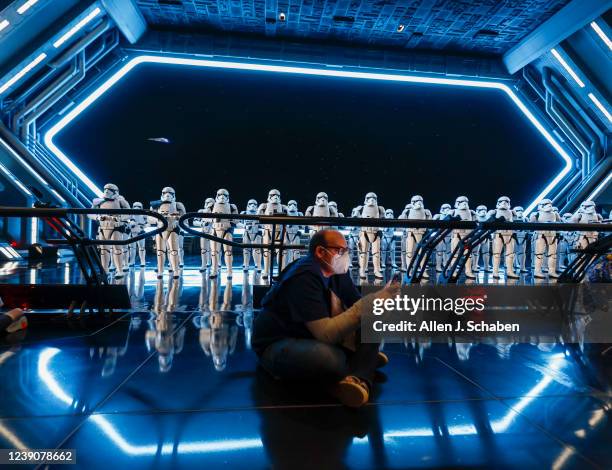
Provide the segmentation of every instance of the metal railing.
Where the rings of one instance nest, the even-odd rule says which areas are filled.
[[[497,231],[506,230],[529,233],[538,231],[569,232],[612,232],[612,225],[608,223],[581,224],[575,223],[519,222],[508,222],[496,220],[481,222],[449,219],[437,220],[384,219],[360,218],[316,217],[277,215],[217,214],[190,212],[179,218],[179,228],[192,235],[237,248],[247,249],[254,248],[270,250],[269,279],[272,279],[274,265],[273,261],[278,251],[278,265],[282,266],[283,250],[305,249],[307,245],[295,244],[285,244],[285,233],[288,226],[372,227],[380,229],[390,227],[401,229],[427,229],[419,243],[408,267],[407,282],[416,283],[422,280],[428,263],[438,244],[455,230],[467,230],[471,231],[455,248],[444,267],[440,282],[457,282],[473,250]],[[208,221],[219,219],[234,221],[256,221],[261,226],[270,229],[270,243],[253,244],[232,241],[204,232],[199,227],[195,228],[188,223],[195,218]],[[578,255],[560,278],[563,282],[578,282],[583,278],[587,268],[597,257],[612,248],[612,235],[608,235],[597,241],[596,250],[574,250]]]

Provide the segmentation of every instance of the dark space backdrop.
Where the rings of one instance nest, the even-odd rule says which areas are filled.
[[[150,64],[139,66],[56,137],[56,142],[100,187],[107,182],[115,182],[129,202],[157,199],[163,186],[173,186],[188,210],[195,210],[220,187],[227,188],[241,211],[250,197],[263,202],[270,188],[280,189],[284,202],[296,198],[302,211],[314,201],[315,193],[325,190],[347,216],[351,207],[361,204],[367,191],[377,192],[380,204],[400,211],[413,194],[421,194],[432,212],[437,212],[441,203],[452,203],[457,195],[467,195],[473,208],[482,202],[491,208],[499,195],[508,195],[514,204],[527,205],[562,166],[562,161],[501,91],[291,75],[261,72],[220,70]],[[170,144],[151,142],[147,138],[168,137]]]

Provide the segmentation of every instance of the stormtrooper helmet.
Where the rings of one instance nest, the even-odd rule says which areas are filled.
[[[522,218],[524,213],[524,208],[521,206],[516,206],[513,210],[518,218]]]
[[[411,204],[412,208],[417,210],[422,209],[424,205],[423,201],[423,197],[419,195],[413,195],[411,199],[410,206]]]
[[[115,184],[109,183],[104,186],[103,191],[104,198],[110,200],[114,200],[119,194],[119,190],[118,188]]]
[[[337,204],[335,201],[329,201],[328,206],[331,208],[335,209],[337,213],[338,209]]]
[[[142,210],[144,208],[142,203],[140,202],[134,202],[132,206],[133,209],[137,209]]]
[[[593,200],[588,200],[581,203],[580,208],[581,211],[588,214],[594,214],[596,210],[596,206]]]
[[[213,205],[214,207],[215,200],[212,198],[206,198],[204,205],[204,208],[207,209],[212,209]]]
[[[377,205],[377,196],[375,193],[371,192],[368,192],[365,197],[364,204],[369,206],[373,206]]]
[[[385,212],[385,218],[392,219],[394,218],[394,213],[393,209],[386,209]]]
[[[175,200],[175,192],[173,188],[171,187],[165,187],[162,189],[161,200],[164,202],[174,202]]]
[[[273,189],[269,191],[267,200],[269,203],[273,203],[278,204],[281,202],[281,195],[280,191],[276,189]]]
[[[256,212],[258,205],[257,201],[254,199],[250,199],[247,203],[247,211],[250,212]]]
[[[328,204],[328,195],[324,192],[320,192],[316,195],[315,204],[318,206],[324,206]]]
[[[563,222],[569,223],[571,220],[573,214],[571,213],[564,213],[562,217]]]
[[[501,196],[503,197],[499,197],[496,204],[496,208],[502,210],[509,210],[511,206],[509,197],[505,196]]]
[[[449,215],[452,209],[450,204],[445,203],[445,204],[442,205],[440,209],[440,214],[445,215]]]
[[[538,205],[538,210],[544,212],[553,212],[553,208],[552,201],[549,199],[542,199]]]
[[[297,201],[293,200],[290,200],[287,204],[287,206],[288,212],[293,213],[297,213],[298,211]]]
[[[486,206],[484,205],[478,205],[475,210],[477,215],[481,217],[482,217],[486,216],[487,212],[488,211]]]
[[[465,196],[460,196],[456,198],[455,204],[455,208],[461,210],[465,210],[469,209],[469,201],[467,197]]]
[[[218,189],[217,194],[216,192],[215,202],[222,204],[229,202],[229,193],[226,189],[220,188],[222,189]]]

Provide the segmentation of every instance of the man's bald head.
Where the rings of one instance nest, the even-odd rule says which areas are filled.
[[[309,244],[309,254],[314,256],[317,250],[317,247],[331,247],[344,248],[347,246],[345,238],[339,231],[331,229],[324,229],[315,233],[312,237]]]

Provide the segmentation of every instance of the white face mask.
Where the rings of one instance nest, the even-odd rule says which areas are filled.
[[[330,263],[327,263],[331,269],[334,274],[343,274],[347,273],[349,268],[350,260],[349,252],[347,250],[343,255],[338,254],[334,254],[332,258]],[[329,252],[325,247],[324,249]]]

